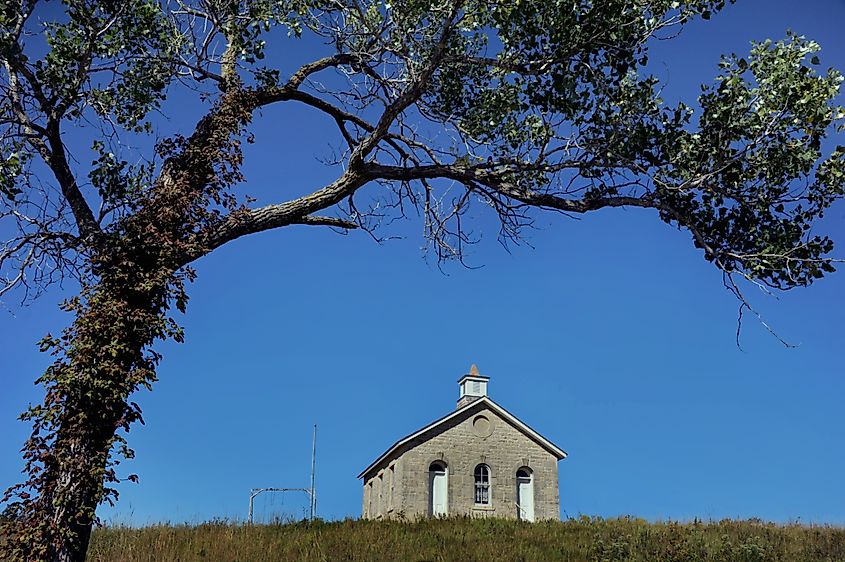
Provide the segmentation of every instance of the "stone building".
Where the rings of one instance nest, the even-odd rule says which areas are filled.
[[[566,457],[566,453],[489,398],[487,392],[489,378],[480,374],[474,364],[469,373],[459,380],[460,394],[456,410],[398,441],[364,470],[359,476],[363,481],[363,517],[368,519],[461,515],[516,518],[528,521],[559,518],[558,461]]]

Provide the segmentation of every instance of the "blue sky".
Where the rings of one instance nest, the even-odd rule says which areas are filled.
[[[99,511],[106,520],[137,524],[245,516],[250,487],[307,485],[312,424],[319,425],[317,466],[318,514],[329,519],[360,515],[361,491],[357,473],[397,439],[454,409],[458,379],[474,361],[490,378],[490,396],[571,454],[559,464],[562,515],[634,515],[651,519],[746,517],[845,524],[845,485],[843,332],[845,277],[841,273],[774,299],[749,291],[769,322],[799,348],[788,350],[749,317],[743,326],[741,351],[735,344],[737,301],[722,287],[720,274],[694,248],[687,233],[668,227],[646,210],[608,210],[575,219],[540,214],[526,245],[504,252],[487,217],[473,223],[485,236],[468,259],[477,269],[448,266],[443,273],[422,255],[419,222],[391,226],[398,239],[379,245],[363,234],[339,235],[327,230],[298,226],[241,240],[200,261],[185,325],[187,343],[160,345],[164,357],[155,391],[138,394],[148,424],[134,428],[129,438],[138,456],[121,470],[140,475],[140,485],[123,484],[119,506]],[[822,43],[821,64],[845,69],[844,2],[837,0],[787,1],[742,0],[708,22],[693,24],[678,40],[657,44],[651,55],[654,71],[665,81],[667,98],[693,101],[700,83],[713,79],[720,53],[747,52],[750,39],[781,38],[788,28]],[[26,308],[11,300],[0,307],[0,487],[17,482],[21,463],[17,453],[28,429],[14,417],[41,393],[31,382],[49,362],[34,343],[48,331],[58,332],[71,318],[56,309],[63,291],[56,289]],[[247,155],[247,191],[262,201],[277,201],[332,178],[335,172],[319,163],[333,141],[333,125],[295,106],[268,109],[255,125],[257,143]],[[845,204],[828,213],[823,227],[840,241],[839,257],[845,256]],[[179,129],[193,108],[185,106],[159,127]],[[260,503],[259,510],[300,509],[305,502],[288,498],[285,507]],[[314,45],[304,42],[294,57],[308,58]]]

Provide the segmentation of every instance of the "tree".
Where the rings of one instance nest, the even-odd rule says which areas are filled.
[[[75,319],[58,337],[46,335],[40,347],[56,359],[38,381],[45,387],[45,401],[22,414],[34,428],[24,447],[26,481],[6,491],[5,556],[17,560],[83,561],[99,503],[116,500],[117,462],[133,455],[123,436],[142,415],[132,393],[155,382],[157,340],[183,337],[169,310],[185,311],[192,262],[234,239],[295,224],[365,231],[377,236],[380,221],[418,212],[430,250],[441,260],[461,260],[469,237],[462,221],[470,205],[485,205],[498,217],[503,240],[517,239],[540,209],[578,215],[609,207],[653,208],[660,220],[684,229],[746,306],[736,280],[743,279],[775,291],[805,286],[832,270],[832,241],[811,230],[826,208],[844,195],[845,147],[823,152],[823,140],[843,122],[845,111],[833,103],[843,78],[836,70],[817,72],[819,45],[800,36],[754,44],[748,57],[725,56],[716,80],[703,88],[697,107],[665,105],[646,66],[650,40],[674,37],[685,23],[724,8],[724,0],[617,0],[591,1],[489,0],[67,0],[59,7],[32,0],[6,0],[0,13],[0,54],[3,88],[0,100],[0,186],[4,232],[11,232],[0,256],[5,276],[0,295],[18,286],[36,292],[67,276],[78,281],[79,294],[62,305]],[[341,170],[335,180],[303,196],[259,208],[238,192],[243,183],[241,142],[250,142],[249,125],[265,106],[288,103],[317,112],[337,125]],[[209,108],[191,131],[153,143],[153,118],[178,88]],[[266,41],[296,49],[296,38],[307,33],[323,39],[327,53],[287,75],[264,62]],[[128,138],[150,149],[128,161],[118,147]],[[73,141],[76,125],[97,131],[89,147]]]

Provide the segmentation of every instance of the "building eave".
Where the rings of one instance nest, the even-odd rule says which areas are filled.
[[[428,432],[432,431],[441,425],[464,414],[468,411],[483,404],[520,430],[524,434],[558,459],[561,460],[567,457],[567,453],[488,397],[484,396],[438,419],[417,431],[399,440],[362,471],[357,478],[362,478],[380,464],[414,439]]]
[[[463,381],[468,379],[475,380],[489,381],[491,378],[483,375],[475,374],[466,374],[457,380],[460,385]]]

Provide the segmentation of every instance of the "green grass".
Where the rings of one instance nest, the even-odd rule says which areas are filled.
[[[137,529],[125,528],[103,528],[95,531],[89,555],[91,562],[174,562],[205,561],[228,562],[301,561],[480,561],[669,562],[845,562],[845,529],[830,526],[778,525],[752,521],[726,521],[707,523],[653,523],[631,518],[605,520],[584,518],[578,520],[529,524],[491,519],[485,520],[464,518],[410,522],[382,522],[358,520],[249,526],[222,522],[192,526],[160,525]]]

